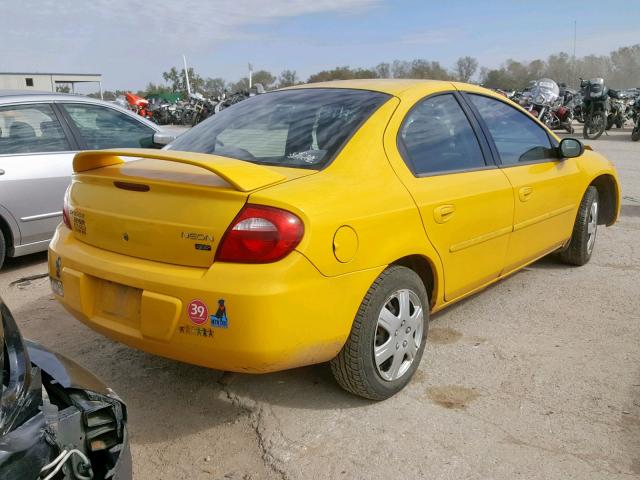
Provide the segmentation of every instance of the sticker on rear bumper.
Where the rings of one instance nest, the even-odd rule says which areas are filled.
[[[213,329],[206,327],[195,327],[188,325],[181,325],[178,330],[180,334],[184,334],[206,338],[213,338],[214,334]]]
[[[218,299],[218,308],[215,315],[211,315],[211,326],[215,328],[228,328],[228,321],[227,312],[224,299]]]
[[[57,296],[64,297],[64,288],[62,283],[59,279],[50,278],[51,286],[52,290]]]
[[[189,318],[193,323],[197,325],[201,325],[205,324],[208,318],[208,308],[206,304],[202,301],[198,299],[194,299],[188,304],[187,309],[187,313]]]

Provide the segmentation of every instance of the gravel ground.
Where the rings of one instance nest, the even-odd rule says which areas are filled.
[[[617,163],[624,192],[622,215],[616,227],[600,229],[592,261],[582,268],[567,268],[549,257],[433,317],[427,351],[415,378],[403,392],[386,402],[372,403],[347,394],[336,386],[326,365],[261,376],[227,374],[154,357],[107,340],[70,318],[50,295],[47,279],[13,283],[21,278],[46,271],[45,254],[10,260],[0,275],[0,293],[13,310],[24,335],[67,355],[98,374],[128,402],[135,478],[140,479],[379,479],[609,479],[640,478],[640,247],[640,143],[631,143],[629,129],[615,131],[590,144]]]

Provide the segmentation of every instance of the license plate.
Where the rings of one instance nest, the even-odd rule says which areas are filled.
[[[108,281],[100,279],[98,293],[96,296],[96,307],[98,311],[110,317],[128,321],[139,321],[142,290]]]

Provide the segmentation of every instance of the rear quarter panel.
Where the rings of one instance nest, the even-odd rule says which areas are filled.
[[[335,276],[387,265],[405,256],[415,254],[422,255],[433,261],[438,258],[425,235],[415,203],[389,164],[383,145],[383,137],[390,118],[400,102],[397,98],[392,98],[373,114],[370,118],[355,134],[332,163],[323,170],[313,175],[257,192],[251,195],[249,202],[271,205],[293,211],[303,219],[305,226],[305,235],[297,250],[308,258],[324,276]],[[357,246],[352,258],[339,260],[334,253],[334,237],[341,226],[350,226],[357,235]],[[440,271],[439,262],[433,267]],[[359,298],[366,292],[358,292]]]

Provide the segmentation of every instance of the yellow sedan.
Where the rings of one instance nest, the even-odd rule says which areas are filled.
[[[430,314],[475,292],[552,252],[569,265],[584,265],[592,254],[598,225],[613,225],[620,210],[620,190],[615,167],[605,158],[574,139],[560,139],[519,107],[491,91],[467,84],[416,80],[360,80],[308,85],[264,94],[234,105],[183,134],[163,151],[137,149],[81,152],[74,158],[74,178],[65,198],[64,217],[49,248],[49,267],[53,291],[68,311],[90,327],[128,345],[177,360],[222,370],[263,373],[328,361],[339,384],[356,395],[384,400],[408,384],[424,353]]]

